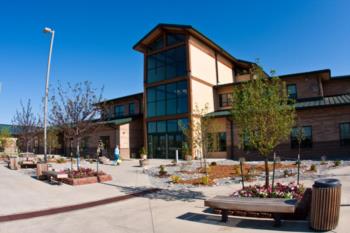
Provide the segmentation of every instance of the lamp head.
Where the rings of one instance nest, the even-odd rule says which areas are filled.
[[[51,28],[47,27],[46,26],[43,30],[44,33],[53,33],[53,30]]]

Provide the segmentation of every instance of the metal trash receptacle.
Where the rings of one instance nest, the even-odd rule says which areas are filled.
[[[311,213],[310,220],[310,227],[317,231],[327,231],[332,230],[336,228],[338,224],[340,208],[341,196],[341,182],[337,179],[322,179],[315,181],[312,191]]]

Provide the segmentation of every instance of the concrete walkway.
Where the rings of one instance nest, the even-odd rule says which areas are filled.
[[[85,232],[138,232],[142,233],[155,232],[159,233],[198,232],[204,233],[209,232],[278,232],[282,231],[293,232],[310,232],[306,222],[300,222],[286,221],[281,228],[272,228],[272,220],[250,219],[235,217],[230,217],[228,223],[224,224],[219,222],[220,216],[207,213],[203,205],[203,199],[219,194],[227,195],[238,189],[240,185],[229,185],[231,186],[210,187],[179,190],[164,190],[144,196],[85,209],[29,219],[0,223],[0,233],[23,232]],[[117,167],[102,165],[101,169],[113,176],[112,182],[73,187],[68,185],[53,186],[37,180],[21,172],[9,170],[0,164],[0,215],[11,214],[77,204],[116,196],[147,189],[151,187],[148,176],[142,173],[142,168],[138,167],[138,161],[127,161]],[[342,204],[349,204],[350,188],[350,169],[346,167],[331,171],[333,175],[340,179],[343,185]],[[335,232],[348,232],[347,221],[350,217],[350,206],[341,208],[341,217],[339,225]],[[162,161],[152,161],[156,167]],[[84,167],[89,166],[94,167],[94,164],[85,164]],[[307,185],[311,185],[313,181],[306,181]],[[69,166],[69,163],[58,167]]]

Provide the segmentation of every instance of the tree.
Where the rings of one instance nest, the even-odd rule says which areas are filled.
[[[301,145],[304,139],[305,139],[305,135],[304,130],[301,126],[298,126],[295,130],[295,136],[297,140],[298,144],[298,155],[301,156]]]
[[[80,146],[83,138],[93,131],[98,126],[94,122],[100,111],[100,106],[96,105],[98,103],[102,101],[102,88],[99,95],[96,89],[92,87],[90,82],[87,81],[81,82],[71,85],[69,82],[65,88],[59,83],[56,90],[57,92],[57,97],[54,92],[50,99],[52,107],[50,118],[50,123],[64,133],[64,137],[69,140],[73,139],[76,146],[77,167],[79,170],[80,156]]]
[[[11,135],[10,134],[10,130],[7,128],[2,128],[0,132],[0,148],[4,151],[8,144],[8,141]]]
[[[273,151],[276,146],[287,139],[294,124],[295,114],[294,104],[290,104],[286,90],[285,83],[281,81],[278,77],[267,78],[260,67],[256,66],[252,70],[252,78],[249,82],[244,83],[233,91],[232,117],[236,125],[240,130],[239,134],[241,141],[247,140],[249,147],[255,150],[265,158],[265,185],[269,186],[269,178],[268,155]]]
[[[48,129],[47,140],[48,151],[50,155],[52,153],[52,149],[54,149],[60,147],[59,138],[58,139],[59,131],[57,129],[51,128],[52,129]]]
[[[201,158],[204,164],[204,169],[206,176],[208,175],[207,168],[207,156],[211,142],[211,138],[210,135],[215,127],[210,116],[207,115],[208,111],[208,103],[203,108],[199,108],[196,104],[194,109],[191,123],[187,126],[179,124],[181,129],[186,138],[186,146],[196,151],[200,151],[202,154]]]
[[[22,147],[25,146],[26,148],[26,153],[30,152],[29,151],[29,147],[33,141],[36,135],[40,129],[39,124],[40,126],[40,121],[34,114],[32,110],[31,102],[30,98],[25,106],[21,101],[21,109],[16,111],[15,116],[14,116],[12,121],[13,127],[18,134],[19,136],[19,142]]]

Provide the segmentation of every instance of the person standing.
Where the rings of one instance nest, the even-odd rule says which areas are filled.
[[[113,164],[116,165],[118,165],[119,155],[120,153],[118,145],[116,145],[114,152],[114,160]]]

